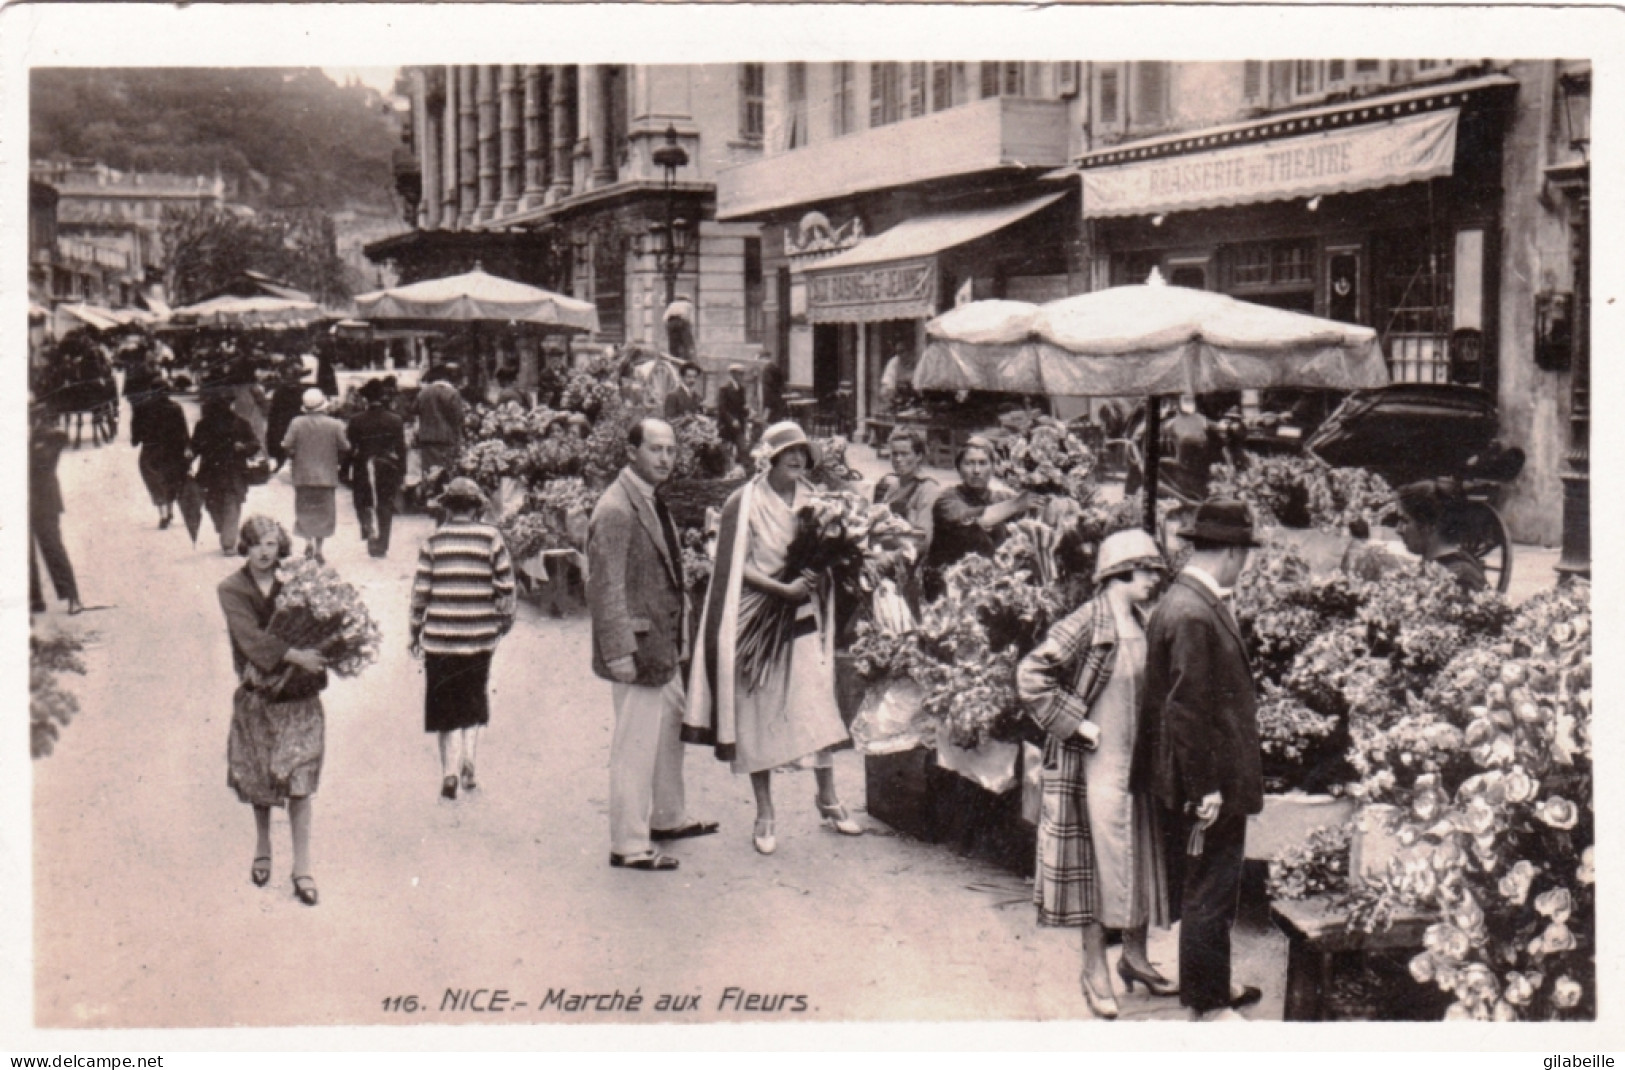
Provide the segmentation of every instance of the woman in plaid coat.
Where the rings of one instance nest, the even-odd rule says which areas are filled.
[[[1143,530],[1117,532],[1102,541],[1096,566],[1097,596],[1057,624],[1019,666],[1016,686],[1033,719],[1046,733],[1034,897],[1040,924],[1083,927],[1082,993],[1097,1017],[1116,1018],[1118,1009],[1106,960],[1106,928],[1123,931],[1123,952],[1116,971],[1130,990],[1137,981],[1155,995],[1174,995],[1178,988],[1155,970],[1146,953],[1147,925],[1168,925],[1166,881],[1151,800],[1130,792],[1129,777],[1139,720],[1139,695],[1147,656],[1141,615],[1153,596],[1166,567],[1155,543]]]

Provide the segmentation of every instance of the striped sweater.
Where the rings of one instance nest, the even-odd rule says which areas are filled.
[[[443,523],[422,545],[412,590],[411,627],[426,653],[467,655],[494,650],[501,636],[515,615],[515,576],[505,541],[496,528],[474,520],[453,520]]]

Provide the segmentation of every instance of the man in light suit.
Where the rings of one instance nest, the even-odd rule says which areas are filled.
[[[1261,754],[1253,676],[1239,628],[1227,604],[1255,543],[1249,509],[1239,501],[1211,500],[1200,505],[1191,524],[1179,533],[1193,544],[1193,556],[1154,611],[1147,629],[1147,658],[1140,733],[1133,768],[1134,789],[1150,791],[1162,807],[1172,911],[1179,920],[1180,998],[1195,1020],[1237,1018],[1237,1010],[1259,1000],[1259,988],[1231,984],[1230,941],[1241,887],[1247,817],[1262,810]]]
[[[681,551],[668,510],[654,492],[673,472],[677,447],[672,427],[660,419],[645,419],[633,426],[628,437],[628,463],[597,503],[589,524],[587,593],[593,619],[593,672],[612,682],[615,724],[611,753],[611,866],[653,872],[677,870],[679,861],[654,849],[654,843],[716,833],[718,823],[691,821],[686,814],[682,775],[683,747],[678,737],[685,698],[682,665],[689,651]]]

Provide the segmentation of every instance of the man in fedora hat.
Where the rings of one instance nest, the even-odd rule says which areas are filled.
[[[1193,554],[1152,615],[1148,628],[1142,727],[1132,771],[1136,790],[1150,790],[1163,811],[1172,913],[1181,923],[1179,940],[1180,998],[1195,1019],[1238,1017],[1236,1010],[1259,1000],[1259,989],[1231,984],[1230,939],[1238,905],[1248,816],[1262,810],[1261,754],[1254,685],[1249,659],[1228,599],[1256,544],[1250,513],[1243,502],[1217,499],[1204,502],[1180,534],[1192,544]]]
[[[400,490],[405,471],[406,448],[403,419],[389,408],[393,393],[382,380],[369,380],[359,391],[368,408],[351,418],[346,433],[352,447],[352,483],[353,501],[370,556],[380,558],[387,555],[397,494]]]

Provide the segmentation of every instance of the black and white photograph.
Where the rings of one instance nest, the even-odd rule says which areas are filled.
[[[713,1046],[756,1024],[768,1046],[822,1047],[848,1027],[899,1027],[903,1045],[940,1046],[927,1026],[1043,1025],[1057,1047],[1323,1047],[1332,1023],[1409,1047],[1606,1050],[1619,986],[1597,874],[1610,875],[1593,737],[1593,339],[1607,345],[1619,196],[1592,197],[1593,89],[1618,81],[1625,18],[1616,11],[1483,9],[1472,32],[1447,32],[1468,9],[899,9],[253,4],[6,11],[4,310],[13,480],[4,537],[28,543],[27,617],[12,569],[8,678],[28,679],[29,739],[6,748],[2,1046],[17,1052],[183,1048],[195,1030],[246,1051],[294,1048],[300,1027],[440,1027],[434,1045],[480,1047],[500,1025],[544,1049],[595,1026],[611,1044]]]

